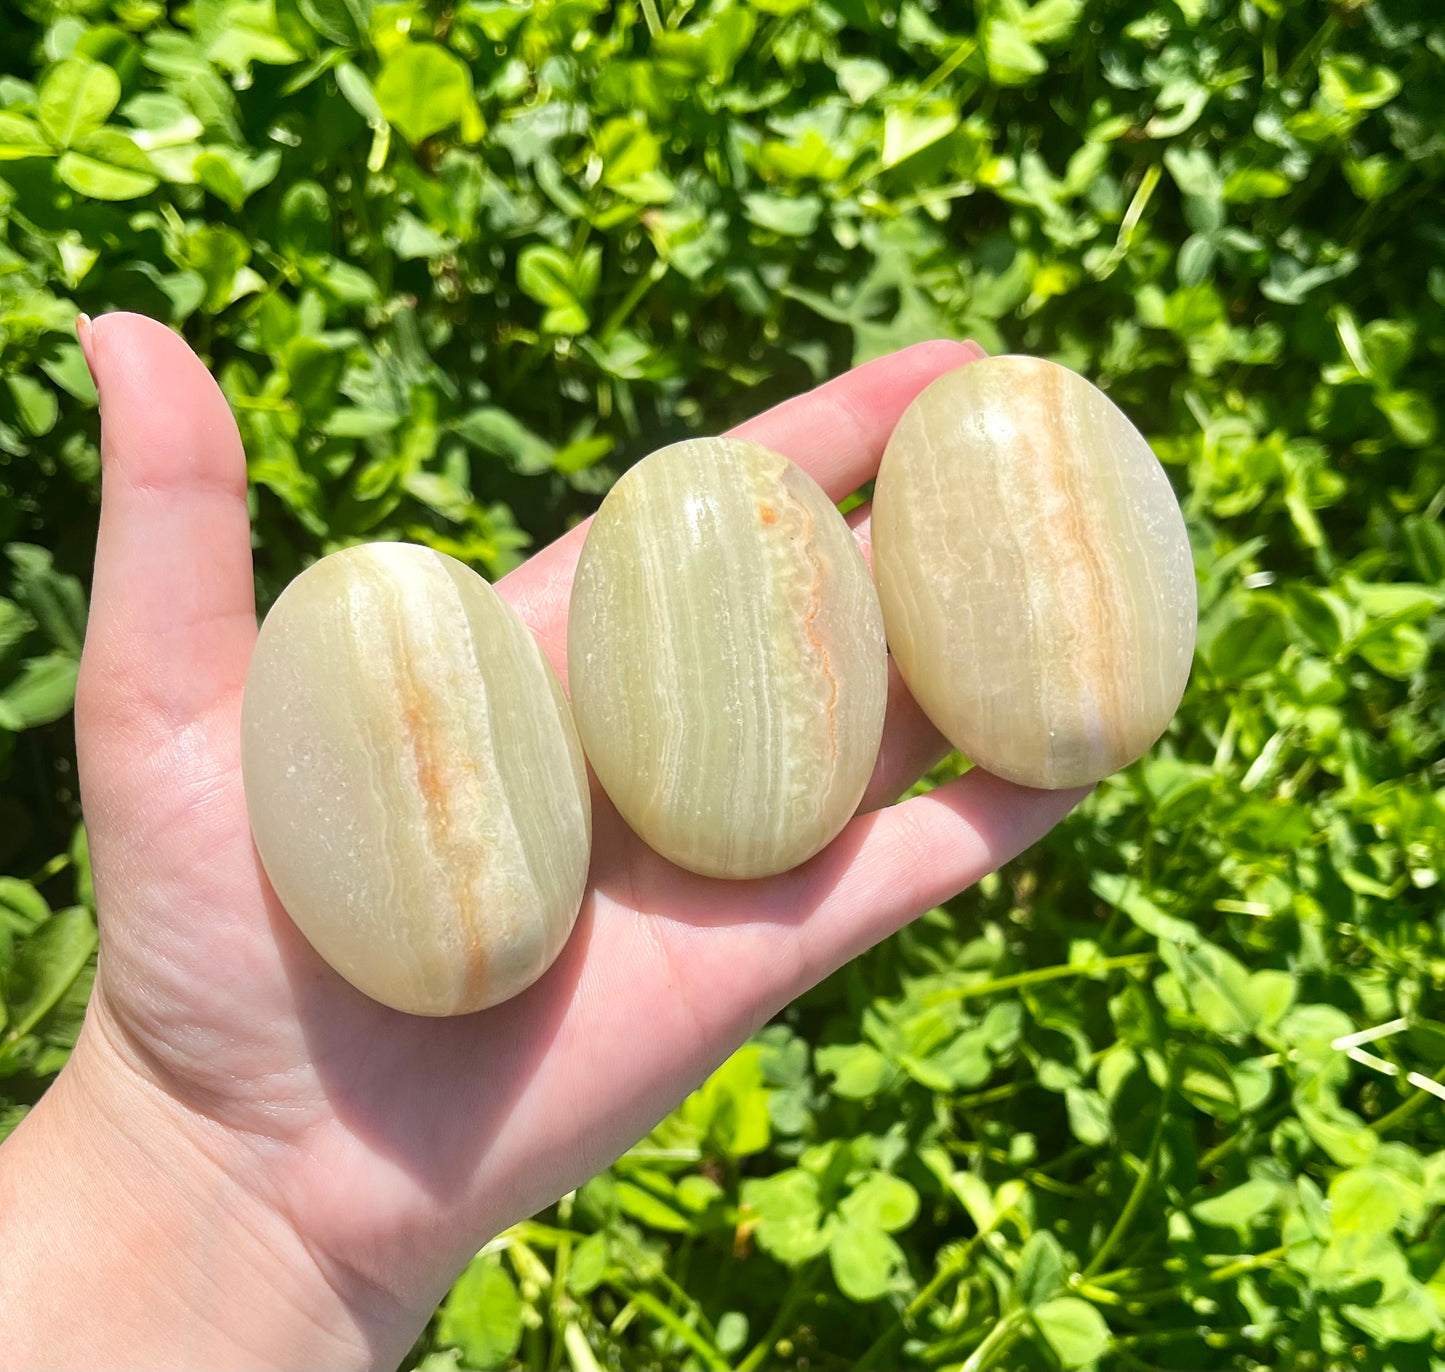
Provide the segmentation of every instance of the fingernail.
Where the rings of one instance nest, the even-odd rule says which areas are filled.
[[[93,380],[97,381],[94,354],[94,326],[89,314],[82,312],[77,314],[75,325],[77,338]]]

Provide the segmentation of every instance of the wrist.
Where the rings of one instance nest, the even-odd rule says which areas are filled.
[[[69,1065],[0,1151],[0,1246],[8,1256],[0,1271],[0,1366],[365,1367],[402,1356],[369,1328],[365,1312],[332,1282],[282,1212],[265,1199],[263,1148],[173,1100],[123,1062],[91,1018]]]

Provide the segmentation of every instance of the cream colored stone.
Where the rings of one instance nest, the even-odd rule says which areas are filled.
[[[336,552],[313,565],[288,586],[265,619],[247,678],[242,715],[244,783],[255,841],[268,876],[293,920],[328,963],[367,995],[396,1008],[423,1015],[459,1015],[505,1000],[529,986],[555,959],[573,926],[585,888],[590,856],[591,817],[585,764],[565,697],[552,669],[521,620],[483,579],[453,558],[413,544],[379,543]]]
[[[978,765],[1000,776],[1034,787],[1058,788],[1094,782],[1135,760],[1155,742],[1175,712],[1188,677],[1196,632],[1196,588],[1185,525],[1169,482],[1142,435],[1101,391],[1062,366],[1038,359],[1005,356],[974,362],[938,378],[908,407],[889,442],[876,483],[872,519],[873,560],[891,651],[917,701],[941,732]]]
[[[878,754],[888,675],[881,612],[865,562],[846,523],[816,483],[786,459],[753,443],[719,438],[684,441],[646,457],[620,479],[603,503],[587,536],[574,583],[569,620],[569,679],[581,740],[603,787],[634,830],[657,851],[679,866],[710,876],[741,878],[780,873],[806,860],[833,839],[858,806]]]

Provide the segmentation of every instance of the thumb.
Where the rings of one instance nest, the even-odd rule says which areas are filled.
[[[83,775],[87,754],[104,753],[106,771],[154,753],[217,710],[236,706],[256,634],[245,460],[236,424],[216,383],[186,343],[166,326],[138,315],[119,313],[79,322],[78,332],[100,395],[102,498],[90,612],[77,695],[76,723]]]

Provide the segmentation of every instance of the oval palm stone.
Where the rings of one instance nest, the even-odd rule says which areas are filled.
[[[1097,781],[1141,756],[1168,726],[1187,682],[1196,632],[1196,588],[1185,525],[1170,483],[1142,435],[1100,390],[1064,367],[1040,359],[1006,356],[970,363],[935,380],[908,407],[889,441],[876,483],[872,516],[873,561],[891,651],[918,704],[946,737],[978,765],[1002,777],[1034,787],[1059,788]]]
[[[242,713],[243,778],[253,833],[266,873],[292,919],[328,964],[367,995],[403,1011],[427,1015],[468,1013],[511,997],[533,982],[557,956],[577,917],[589,867],[591,815],[585,764],[565,697],[552,669],[519,617],[480,576],[450,557],[412,544],[380,543],[344,550],[321,559],[289,584],[264,621],[248,673]]]
[[[657,852],[688,870],[716,877],[758,877],[786,870],[814,855],[837,834],[858,806],[876,760],[884,718],[887,671],[881,612],[864,559],[844,519],[816,483],[788,460],[749,441],[715,438],[685,441],[653,453],[624,475],[605,499],[587,535],[572,591],[568,646],[570,688],[582,743],[602,785],[630,826]]]

